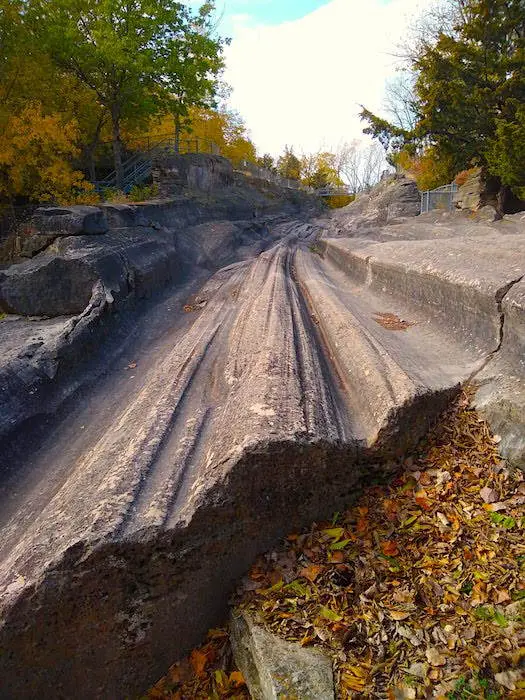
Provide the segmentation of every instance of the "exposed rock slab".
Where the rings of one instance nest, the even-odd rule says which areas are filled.
[[[192,154],[178,155],[160,152],[154,159],[152,173],[153,181],[157,186],[161,197],[167,197],[177,194],[188,188],[193,190],[210,191],[231,186],[234,182],[233,168],[229,160],[223,157],[205,154]]]
[[[291,528],[297,528],[346,504],[359,483],[384,468],[384,462],[414,444],[484,358],[448,342],[449,363],[434,370],[428,354],[444,344],[440,329],[417,324],[403,334],[392,333],[375,322],[376,298],[348,288],[346,275],[307,250],[296,251],[296,245],[315,232],[309,226],[289,224],[280,228],[281,243],[257,258],[222,270],[199,294],[201,308],[189,330],[174,336],[169,349],[94,441],[71,454],[57,482],[44,467],[40,481],[30,487],[33,497],[23,497],[2,529],[0,596],[5,618],[0,637],[2,672],[12,694],[27,698],[52,686],[57,697],[68,697],[74,686],[77,697],[121,697],[144,689],[175,658],[187,651],[224,612],[228,592],[256,555]]]
[[[31,219],[31,227],[37,233],[43,235],[67,236],[83,234],[104,234],[109,228],[107,220],[102,209],[95,206],[78,205],[69,207],[43,207],[38,209]]]
[[[287,642],[275,635],[268,632],[256,623],[249,614],[235,610],[230,620],[230,638],[236,663],[246,679],[252,700],[278,700],[284,697],[305,700],[335,700],[334,682],[331,659],[320,651],[301,647],[300,644]]]
[[[203,247],[200,265],[209,265],[221,254],[214,238],[234,238],[238,250],[244,247],[243,235],[259,244],[258,236],[280,242],[257,256],[234,263],[217,272],[196,295],[192,315],[176,310],[177,320],[155,358],[125,390],[105,378],[96,403],[81,407],[64,434],[55,430],[52,443],[31,456],[31,464],[0,499],[0,670],[8,697],[45,697],[51,688],[56,698],[118,698],[140,693],[162,675],[169,663],[189,650],[224,613],[229,592],[257,554],[269,548],[278,537],[345,506],[360,484],[393,466],[390,460],[413,446],[465,382],[489,369],[505,344],[506,302],[514,315],[509,327],[520,343],[522,298],[517,276],[525,266],[521,236],[508,233],[493,240],[488,232],[472,240],[430,240],[428,230],[419,238],[381,242],[364,237],[322,241],[323,258],[307,248],[321,230],[302,221],[273,222],[268,234],[257,228],[241,231],[222,221]],[[105,272],[97,289],[101,300],[118,293],[121,277]],[[98,244],[95,237],[77,236],[53,244],[73,251]],[[192,235],[203,241],[207,234],[196,221]],[[506,359],[519,375],[519,361],[509,353]],[[130,212],[113,210],[114,221]],[[92,413],[105,417],[100,424]]]

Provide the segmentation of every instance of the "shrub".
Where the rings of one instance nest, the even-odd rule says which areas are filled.
[[[436,148],[432,147],[428,147],[421,155],[412,155],[406,148],[398,153],[395,159],[396,165],[404,170],[414,177],[420,191],[431,190],[446,184],[450,183],[454,175],[451,158],[446,156],[439,155]]]
[[[467,180],[475,173],[477,172],[478,168],[471,168],[471,169],[460,171],[456,176],[454,181],[456,185],[460,186],[464,185]]]
[[[129,201],[126,194],[120,190],[114,187],[107,187],[102,190],[102,197],[104,201],[111,203],[125,203]]]
[[[70,193],[60,197],[58,203],[61,205],[69,206],[74,205],[95,205],[101,202],[101,197],[94,187],[91,183],[84,183],[81,189],[74,190]]]
[[[142,185],[136,184],[131,189],[128,197],[130,201],[134,202],[138,202],[147,201],[153,199],[158,196],[159,192],[158,190],[158,186],[154,184],[150,185]]]
[[[325,198],[325,201],[328,207],[333,209],[342,208],[348,205],[355,200],[355,195],[338,195]]]

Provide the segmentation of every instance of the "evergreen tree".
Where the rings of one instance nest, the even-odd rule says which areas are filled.
[[[510,185],[518,189],[524,186],[522,159],[522,150],[513,142],[523,131],[523,105],[525,101],[525,0],[457,0],[461,7],[461,21],[452,31],[439,33],[434,43],[422,44],[419,53],[412,58],[412,67],[416,74],[415,86],[417,118],[415,129],[408,132],[392,125],[364,109],[361,116],[369,125],[365,131],[374,135],[395,152],[408,145],[413,154],[431,146],[442,159],[449,159],[455,172],[476,165],[484,166],[490,173],[499,177],[502,183],[500,195],[502,209]]]

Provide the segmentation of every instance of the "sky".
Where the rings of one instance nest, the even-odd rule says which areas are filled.
[[[431,0],[217,0],[217,9],[222,15],[218,33],[231,37],[232,41],[226,52],[225,80],[232,88],[230,103],[244,118],[259,152],[278,155],[286,145],[293,146],[298,153],[334,148],[342,141],[365,139],[358,115],[361,103],[373,111],[381,111],[386,81],[395,74],[400,62],[393,55],[410,22]]]

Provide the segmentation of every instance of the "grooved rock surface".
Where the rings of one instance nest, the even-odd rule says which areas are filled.
[[[525,271],[525,235],[517,218],[491,224],[451,218],[366,228],[353,238],[319,238],[333,232],[331,220],[307,221],[293,217],[228,222],[224,216],[205,226],[197,214],[180,227],[165,225],[181,211],[162,203],[156,227],[136,224],[137,211],[117,208],[105,212],[113,228],[106,235],[64,237],[53,244],[57,257],[90,260],[98,275],[87,307],[78,315],[63,319],[39,319],[30,333],[26,321],[11,317],[0,322],[6,353],[0,393],[5,431],[42,408],[43,386],[71,395],[75,389],[59,381],[84,346],[94,353],[101,323],[108,331],[137,289],[145,295],[170,278],[178,283],[143,308],[145,313],[129,311],[129,335],[118,354],[105,357],[104,376],[69,402],[25,453],[0,450],[0,698],[123,698],[138,695],[163,675],[167,667],[199,642],[207,629],[221,621],[234,583],[279,537],[346,506],[360,484],[392,469],[394,459],[411,449],[466,381],[482,378],[488,415],[496,394],[512,408],[518,406],[510,376],[522,377],[522,275]],[[519,458],[518,421],[509,409],[502,444]],[[147,205],[139,212],[147,220],[155,205]],[[187,275],[170,273],[181,264]],[[103,238],[105,257],[97,248]]]
[[[305,700],[335,700],[334,682],[331,659],[318,650],[302,648],[299,644],[287,642],[259,627],[249,614],[235,611],[230,620],[230,637],[236,663],[246,679],[252,700],[278,700],[284,697]]]

